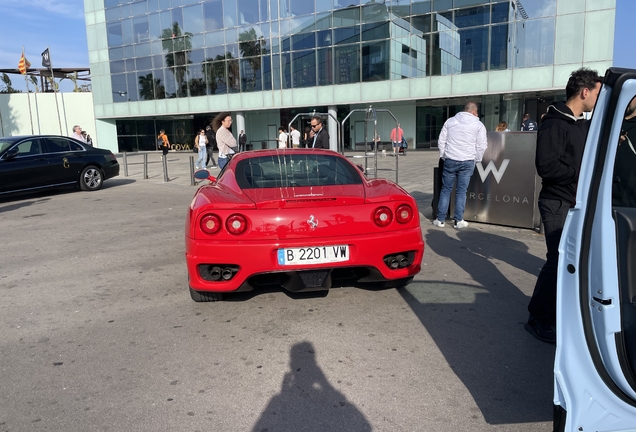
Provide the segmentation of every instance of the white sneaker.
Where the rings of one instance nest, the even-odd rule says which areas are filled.
[[[468,227],[469,223],[464,220],[460,220],[462,221],[456,221],[454,227],[454,228],[459,229],[463,228]]]
[[[445,226],[445,222],[443,222],[437,219],[436,218],[433,222],[433,226],[434,225],[441,228]]]

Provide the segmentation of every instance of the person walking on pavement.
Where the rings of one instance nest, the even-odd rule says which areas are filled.
[[[528,306],[529,318],[523,327],[540,341],[556,344],[556,297],[557,285],[558,249],[568,210],[574,206],[577,186],[584,148],[590,122],[582,114],[593,110],[601,87],[602,79],[596,71],[584,67],[571,73],[566,88],[566,101],[555,103],[549,106],[537,135],[535,164],[538,175],[542,178],[542,187],[537,201],[544,229],[545,240],[547,248],[546,261],[537,279],[533,294]]]
[[[167,136],[164,129],[161,129],[158,138],[158,145],[159,147],[162,151],[162,159],[167,155],[170,148],[170,144]]]
[[[198,150],[198,158],[195,164],[196,169],[206,169],[206,164],[205,162],[207,154],[208,154],[206,149],[208,141],[204,130],[202,128],[194,139],[195,146]]]
[[[395,156],[398,152],[399,154],[399,149],[402,145],[403,135],[403,131],[399,123],[398,123],[396,127],[392,129],[391,133],[390,134],[390,139],[392,143],[393,151],[393,152]]]
[[[210,125],[206,126],[205,134],[207,138],[207,143],[206,148],[207,154],[206,165],[207,167],[211,161],[213,167],[217,168],[217,164],[214,158],[213,152],[216,145],[216,140],[215,135]]]
[[[287,148],[288,135],[285,129],[282,125],[278,130],[279,134],[278,141],[278,147],[279,149],[283,149]]]
[[[525,113],[523,119],[521,126],[521,131],[537,131],[538,127],[537,123],[533,120],[531,118],[529,113]]]
[[[300,139],[301,135],[294,125],[290,125],[290,131],[291,129],[290,135],[292,144],[292,148],[299,148],[300,146]]]
[[[244,130],[241,130],[238,138],[239,148],[239,152],[242,152],[246,150],[246,146],[247,140],[246,133],[245,135]]]
[[[468,224],[463,218],[466,201],[466,191],[476,163],[480,162],[487,147],[487,135],[485,126],[479,119],[478,106],[473,102],[467,102],[463,111],[450,118],[445,122],[439,135],[438,144],[440,157],[443,161],[442,178],[442,188],[440,193],[437,218],[432,223],[438,227],[444,227],[450,201],[450,196],[453,186],[456,186],[454,218],[455,222],[454,227],[458,229],[465,228]]]
[[[233,122],[230,112],[221,112],[214,118],[212,126],[216,133],[216,141],[219,149],[218,164],[222,170],[235,152],[234,150],[237,146],[237,142],[230,130],[229,130]]]

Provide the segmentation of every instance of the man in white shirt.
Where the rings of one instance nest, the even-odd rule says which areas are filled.
[[[300,137],[301,135],[294,125],[289,126],[291,130],[290,134],[293,148],[299,148],[300,146]]]
[[[487,147],[487,136],[486,129],[479,119],[478,106],[473,102],[467,102],[463,111],[448,119],[444,124],[439,136],[438,143],[440,158],[444,160],[442,175],[442,187],[439,198],[437,218],[432,223],[438,227],[444,227],[449,205],[452,188],[456,183],[456,195],[454,215],[455,223],[454,227],[458,229],[467,227],[468,223],[462,219],[466,202],[466,191],[476,163],[480,162]]]
[[[73,125],[73,135],[72,133],[71,137],[81,142],[86,143],[86,140],[82,134],[82,129],[79,125],[75,125],[74,127]]]

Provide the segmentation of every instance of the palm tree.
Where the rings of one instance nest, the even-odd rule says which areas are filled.
[[[182,92],[187,89],[187,83],[184,78],[187,72],[187,65],[192,63],[189,58],[190,52],[192,48],[192,33],[187,32],[183,35],[178,22],[174,22],[171,28],[167,28],[162,31],[161,40],[163,50],[167,52],[165,56],[166,60],[166,64],[174,74],[176,81],[177,92]],[[187,90],[185,94],[181,94],[181,96],[187,95]]]
[[[255,29],[252,28],[239,34],[239,48],[241,52],[241,57],[246,57],[252,71],[260,77],[261,71],[261,56],[268,53],[270,51],[265,48],[266,44],[265,40],[262,36],[258,39]],[[255,87],[260,80],[253,76],[251,78],[247,77],[241,77],[243,86],[242,91],[250,91],[261,90]]]
[[[165,89],[163,85],[161,85],[161,80],[157,78],[153,78],[152,72],[147,74],[148,75],[138,77],[140,87],[139,94],[142,100],[163,99],[165,98]]]
[[[2,74],[2,78],[1,79],[4,85],[5,86],[3,90],[0,90],[0,93],[17,93],[22,92],[12,87],[12,82],[10,78],[7,74],[3,72]]]
[[[73,83],[74,84],[74,88],[73,92],[80,92],[77,81],[78,81],[78,76],[77,71],[74,72],[69,74],[65,74],[65,77],[61,79],[67,78],[70,79]]]
[[[222,55],[218,55],[214,58],[208,58],[202,66],[203,71],[208,88],[208,94],[215,94],[219,86],[226,86],[225,62],[226,56]],[[228,53],[229,59],[232,55]]]
[[[35,88],[35,91],[36,93],[39,92],[38,81],[36,76],[30,75],[29,77]]]

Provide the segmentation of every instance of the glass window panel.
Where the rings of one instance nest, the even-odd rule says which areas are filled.
[[[523,0],[522,4],[524,8],[517,8],[516,15],[516,20],[521,20],[555,16],[556,14],[556,0]]]
[[[184,5],[188,5],[198,3],[201,1],[199,0],[181,0],[181,4]]]
[[[263,79],[262,90],[267,91],[272,90],[272,79],[271,58],[268,56],[262,56],[262,71]]]
[[[124,47],[124,58],[131,58],[135,57],[135,54],[134,47],[131,45]]]
[[[251,26],[243,27],[238,29],[238,40],[242,42],[251,41],[257,40],[260,35],[260,26],[249,25]]]
[[[149,32],[149,36],[151,40],[155,40],[161,37],[162,28],[161,27],[160,14],[156,13],[148,15]]]
[[[433,6],[432,10],[435,11],[441,11],[448,10],[452,9],[453,5],[452,4],[452,0],[434,0],[433,2]]]
[[[259,7],[258,0],[238,0],[238,25],[254,24],[259,22]]]
[[[389,21],[389,14],[387,6],[383,3],[377,3],[373,2],[365,5],[362,7],[361,14],[362,14],[361,19],[363,23],[368,23],[380,21]]]
[[[516,34],[515,67],[522,68],[553,64],[554,56],[555,22],[555,17],[543,19],[523,21],[516,23]]]
[[[159,0],[159,4],[160,10],[165,10],[170,8],[171,6],[171,0]]]
[[[480,0],[454,0],[454,8],[458,8],[466,6],[479,5],[483,5],[484,3],[488,3],[488,1]],[[524,4],[526,0],[524,0]]]
[[[151,71],[142,71],[137,73],[137,84],[139,96],[139,100],[155,100],[155,90],[154,79],[153,75]]]
[[[151,57],[141,57],[136,59],[136,69],[138,70],[142,70],[151,69],[152,67],[152,61]]]
[[[266,22],[268,23],[263,23],[260,25],[261,29],[262,35],[265,39],[269,39],[271,36],[270,23]]]
[[[292,16],[298,16],[303,15],[310,14],[315,12],[314,2],[310,0],[290,0],[291,5],[290,6]]]
[[[146,15],[141,17],[135,17],[132,22],[133,26],[133,35],[135,43],[145,42],[149,41],[149,28],[148,19]]]
[[[183,18],[184,24],[183,31],[195,34],[196,33],[202,33],[204,30],[204,21],[201,4],[197,4],[183,8]]]
[[[280,55],[281,61],[282,87],[284,89],[288,89],[292,87],[291,78],[291,65],[290,54],[289,53]]]
[[[205,63],[206,79],[206,86],[207,94],[227,94],[226,69],[225,61],[215,61]]]
[[[178,28],[181,35],[183,32],[183,27],[184,29],[183,20],[183,9],[181,8],[177,8],[172,10],[172,20],[171,27],[173,31]]]
[[[342,27],[355,25],[360,23],[360,8],[347,8],[349,9],[338,10],[333,12],[333,27]]]
[[[161,40],[157,40],[152,42],[151,41],[150,47],[151,45],[151,54],[155,55],[159,54],[163,54],[163,47],[162,42]]]
[[[510,67],[509,59],[511,54],[511,45],[509,42],[510,32],[510,28],[508,24],[492,26],[491,31],[491,43],[490,66],[490,70],[501,70]]]
[[[113,48],[109,49],[109,59],[112,60],[120,60],[124,58],[124,49],[120,47],[118,48]]]
[[[272,2],[278,2],[279,4],[279,10],[280,18],[288,18],[290,17],[289,0],[279,0],[281,1],[275,0],[269,0]]]
[[[205,59],[205,53],[204,49],[198,49],[196,50],[192,50],[189,55],[189,58],[192,63],[202,63]]]
[[[291,50],[291,42],[289,37],[284,37],[286,38],[281,38],[281,42],[280,51],[283,52],[287,52]]]
[[[227,61],[227,71],[228,93],[236,93],[240,92],[240,81],[239,64],[239,60],[237,59],[235,60],[231,60]]]
[[[207,94],[206,83],[204,77],[204,66],[201,64],[193,64],[188,66],[188,73],[189,79],[188,83],[189,95],[193,97],[198,96],[203,96]]]
[[[318,47],[323,47],[330,46],[332,43],[332,31],[330,30],[324,30],[322,31],[316,32],[316,43]]]
[[[192,49],[201,49],[205,47],[205,35],[200,33],[201,34],[196,34],[191,37],[190,39],[192,47]]]
[[[136,69],[135,63],[135,59],[127,59],[126,61],[125,59],[125,64],[127,72],[135,71]]]
[[[433,34],[431,42],[432,46],[430,57],[431,71],[432,75],[447,75],[460,73],[462,68],[462,62],[460,58],[460,45],[458,32],[454,31],[446,31]]]
[[[219,0],[215,1],[207,2],[203,4],[204,16],[204,27],[205,31],[221,30],[223,27],[223,8],[222,1]]]
[[[134,39],[133,37],[132,20],[130,19],[125,19],[121,21],[122,27],[122,43],[123,45],[127,45],[132,44]]]
[[[423,14],[431,12],[431,0],[412,0],[411,8],[411,12],[414,16],[415,15]]]
[[[121,73],[125,72],[125,65],[124,61],[118,60],[120,61],[111,61],[110,64],[110,73],[113,74]]]
[[[273,86],[273,90],[281,90],[281,80],[280,59],[280,55],[272,55],[272,70]]]
[[[581,37],[581,29],[585,28],[586,18],[586,14],[569,14],[557,16],[556,27],[556,39],[555,44],[556,48],[555,55],[555,64],[580,63],[583,61],[584,38]]]
[[[333,45],[340,44],[345,44],[359,42],[360,40],[360,29],[359,25],[354,27],[342,28],[337,28],[333,30],[334,38]]]
[[[148,12],[156,12],[160,10],[159,1],[157,0],[148,0]]]
[[[152,71],[153,75],[155,91],[155,99],[165,99],[166,95],[166,91],[164,83],[164,69],[156,69]]]
[[[111,22],[119,20],[121,17],[121,9],[118,7],[117,7],[110,9],[106,9],[105,14],[106,23],[107,22]]]
[[[229,44],[238,42],[238,29],[234,28],[232,29],[226,29],[225,32],[225,43]]]
[[[325,14],[317,14],[316,16],[316,20],[315,29],[318,30],[324,30],[332,28],[332,15],[329,13]]]
[[[412,73],[411,77],[423,77],[428,75],[427,71],[428,65],[427,60],[428,56],[429,34],[422,37],[418,36],[411,36],[411,47],[410,53],[412,69]]]
[[[269,19],[268,4],[268,0],[260,0],[260,20],[263,21],[268,21]]]
[[[318,72],[318,85],[333,85],[333,57],[331,48],[317,50]]]
[[[123,36],[121,24],[118,20],[118,22],[109,24],[107,26],[107,36],[108,46],[111,47],[121,46],[123,43]]]
[[[130,5],[122,5],[120,8],[122,18],[128,18],[132,16],[131,12]]]
[[[292,53],[293,65],[293,88],[312,87],[316,86],[316,57],[315,50],[296,52]]]
[[[360,82],[360,58],[359,45],[351,45],[353,46],[334,47],[334,61],[335,69],[334,84],[341,84],[356,83]]]
[[[428,33],[432,31],[432,14],[427,14],[425,15],[411,16],[411,25],[416,29],[424,33]]]
[[[161,35],[162,34],[167,30],[171,33],[172,25],[172,14],[170,10],[166,11],[163,11],[159,13],[160,17]]]
[[[224,22],[225,27],[233,27],[238,25],[237,12],[237,5],[236,0],[224,0],[223,16]],[[238,70],[238,64],[237,67]]]
[[[153,68],[157,69],[162,68],[166,66],[165,64],[164,57],[163,55],[155,55],[151,57],[152,59],[152,64]]]
[[[206,58],[208,60],[214,59],[215,60],[221,60],[225,58],[225,47],[223,46],[218,47],[205,48]]]
[[[505,2],[504,3],[492,4],[492,15],[491,19],[492,23],[500,23],[509,21],[513,15],[514,11],[514,8],[511,2]]]
[[[126,73],[126,77],[128,89],[127,94],[128,101],[138,101],[139,99],[137,80],[137,74],[133,72],[134,73]]]
[[[336,9],[349,8],[360,4],[360,0],[333,0],[333,8]]]
[[[315,27],[315,15],[310,15],[305,17],[293,18],[290,21],[290,34],[304,33],[314,31]]]
[[[242,92],[262,91],[261,64],[261,57],[254,57],[240,60],[241,93]]]
[[[113,102],[117,103],[118,102],[127,102],[127,87],[126,74],[111,74],[111,81],[112,93]],[[124,94],[123,98],[120,94]]]
[[[274,0],[269,0],[270,12],[270,18],[273,22],[274,21],[278,20],[279,16],[278,9],[278,1]]]
[[[462,65],[461,72],[477,72],[487,70],[488,54],[489,42],[488,44],[489,32],[489,27],[482,27],[463,30],[459,30],[460,42],[460,56]]]
[[[263,51],[264,45],[264,41],[257,39],[256,33],[254,29],[250,31],[245,33],[240,36],[239,49],[241,53],[241,57],[252,57],[261,55]]]
[[[310,49],[315,47],[315,33],[305,33],[303,34],[293,35],[291,39],[292,50],[297,50]]]
[[[132,4],[131,7],[131,12],[132,16],[137,16],[144,15],[148,12],[147,8],[147,4],[146,1],[140,1],[142,2],[137,2]]]
[[[432,15],[433,25],[433,31],[438,31],[455,30],[455,26],[453,25],[451,20],[443,16],[443,14],[436,13]]]
[[[177,93],[175,83],[175,77],[173,68],[163,68],[164,78],[164,82],[165,92],[166,98],[177,98]]]
[[[389,38],[389,22],[379,22],[381,23],[366,24],[362,25],[362,32],[361,36],[363,41],[368,41],[372,40]]]
[[[462,9],[456,10],[455,13],[454,22],[457,27],[461,28],[485,25],[490,23],[490,7],[488,5],[484,6]]]
[[[104,6],[105,8],[109,8],[114,7],[120,4],[120,0],[104,0]]]
[[[223,31],[216,31],[218,32],[206,33],[205,36],[205,44],[207,47],[211,47],[223,45],[225,42],[225,32]]]
[[[225,46],[225,53],[226,59],[235,59],[239,58],[240,54],[239,45],[237,44],[229,44]]]
[[[362,44],[362,82],[387,80],[389,77],[389,63],[390,59],[389,50],[389,41],[385,41],[381,42],[378,42]]]
[[[332,0],[315,0],[316,10],[316,12],[320,12],[331,11],[333,7],[332,4]]]

